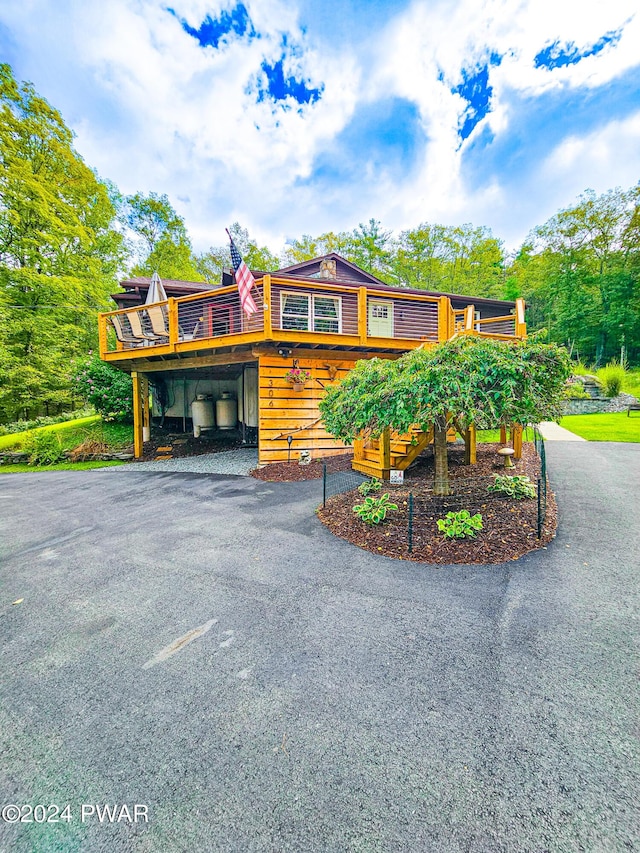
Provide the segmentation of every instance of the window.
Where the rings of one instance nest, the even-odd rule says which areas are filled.
[[[341,298],[321,295],[282,293],[281,298],[281,325],[284,330],[294,330],[339,333],[341,329]]]

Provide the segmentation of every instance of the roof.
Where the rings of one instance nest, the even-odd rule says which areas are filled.
[[[337,283],[349,288],[367,285],[382,288],[392,293],[413,293],[424,295],[449,297],[455,308],[470,304],[479,305],[492,305],[513,308],[516,302],[497,299],[414,288],[392,286],[335,253],[321,256],[270,272],[265,271],[251,270],[256,280],[268,274],[286,279],[315,282],[319,280]],[[194,282],[179,280],[161,279],[168,297],[178,297],[200,292],[204,292],[234,283],[233,273],[230,269],[223,271],[220,284],[215,285],[205,282]],[[144,303],[151,279],[146,277],[136,277],[120,282],[125,291],[111,295],[114,301],[122,307]],[[335,262],[335,277],[327,278],[321,274],[321,265],[326,261]]]

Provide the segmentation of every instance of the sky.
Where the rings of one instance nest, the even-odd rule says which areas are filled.
[[[61,114],[76,136],[74,145],[86,162],[125,193],[165,193],[185,221],[196,252],[225,243],[224,228],[238,221],[258,243],[279,254],[287,240],[352,229],[374,217],[395,234],[423,223],[486,226],[514,252],[532,229],[571,204],[588,188],[600,193],[617,186],[627,189],[640,180],[640,8],[634,0],[241,0],[4,0],[0,5],[0,61],[10,63],[18,80],[28,80]]]

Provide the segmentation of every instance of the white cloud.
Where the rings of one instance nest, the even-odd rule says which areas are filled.
[[[287,0],[245,0],[259,39],[231,38],[219,49],[203,48],[181,28],[177,15],[196,29],[208,14],[213,18],[233,6],[220,0],[111,0],[93,4],[82,0],[9,0],[0,7],[0,18],[20,48],[16,75],[33,80],[36,89],[58,107],[77,133],[77,146],[87,161],[126,192],[166,192],[185,220],[198,251],[223,240],[223,226],[236,219],[276,252],[285,236],[349,228],[372,215],[396,231],[423,221],[472,222],[506,228],[508,240],[537,223],[534,201],[545,211],[551,199],[556,206],[570,203],[575,194],[590,185],[630,184],[637,179],[638,117],[595,129],[582,139],[566,116],[566,140],[542,164],[534,154],[521,184],[530,189],[528,203],[515,203],[514,190],[494,174],[471,186],[463,169],[469,146],[484,126],[500,141],[511,138],[520,100],[585,87],[594,90],[638,65],[640,15],[634,18],[636,0],[489,0],[479,5],[476,0],[419,0],[392,17],[382,31],[368,32],[366,18],[350,35],[342,31],[340,43],[317,39],[311,24],[303,31],[295,4]],[[362,107],[397,97],[417,106],[425,140],[405,178],[367,155],[367,140],[363,138],[361,162],[351,165],[349,185],[314,180],[317,157],[333,151],[340,134]],[[286,74],[324,88],[319,102],[285,111],[268,100],[257,103],[255,87],[264,61],[272,64],[281,58],[285,39],[288,46]],[[467,103],[450,90],[462,81],[462,71],[486,62],[493,51],[504,57],[500,65],[491,65],[492,110],[461,147],[457,128]],[[551,70],[534,67],[536,53],[555,41],[585,49],[625,24],[619,43],[573,65]],[[624,169],[615,143],[618,133],[631,164]],[[556,202],[561,187],[571,194]],[[538,182],[553,182],[555,193]]]

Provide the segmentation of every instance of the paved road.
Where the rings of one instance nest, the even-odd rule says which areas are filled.
[[[560,507],[560,534],[548,549],[501,567],[436,568],[373,556],[332,537],[313,517],[319,484],[267,484],[250,478],[99,471],[0,477],[0,675],[0,790],[5,803],[70,804],[71,823],[0,825],[0,851],[166,852],[179,851],[412,851],[503,853],[530,851],[616,851],[640,849],[638,669],[639,447],[630,445],[552,442],[546,448]],[[84,804],[140,805],[138,822],[102,823]]]

